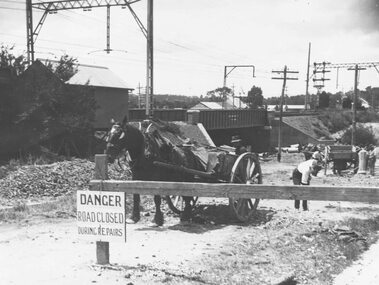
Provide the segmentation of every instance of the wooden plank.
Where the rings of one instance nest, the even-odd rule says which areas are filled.
[[[106,154],[105,154],[98,154],[100,155],[95,155],[95,179],[102,179],[99,181],[104,181],[102,180],[108,179],[107,156]],[[105,242],[97,241],[96,244],[96,250],[97,264],[103,265],[105,264],[109,264],[109,242]]]
[[[107,156],[106,154],[99,154],[95,155],[95,171],[94,178],[97,179],[104,179],[102,180],[108,179]]]
[[[90,190],[115,191],[122,191],[128,194],[159,195],[175,195],[186,196],[238,198],[274,199],[295,200],[343,201],[351,201],[360,202],[379,203],[379,188],[373,187],[358,187],[336,186],[320,186],[270,185],[255,184],[255,185],[238,184],[220,183],[197,183],[175,182],[139,181],[122,181],[110,180],[106,181],[92,180],[90,183]]]

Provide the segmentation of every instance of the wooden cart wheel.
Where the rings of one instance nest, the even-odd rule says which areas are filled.
[[[230,180],[230,183],[253,184],[262,184],[262,174],[258,156],[255,154],[248,152],[240,155],[235,162],[232,168]],[[251,200],[253,199],[239,199],[229,198],[229,204],[232,213],[239,221],[244,222],[248,221],[256,211],[260,199]]]
[[[170,196],[166,196],[166,201],[170,209],[171,210],[175,213],[180,215],[184,210],[185,203],[182,196],[176,196],[172,195]],[[191,208],[192,209],[193,209],[198,199],[198,197],[191,197],[191,202],[190,200]]]

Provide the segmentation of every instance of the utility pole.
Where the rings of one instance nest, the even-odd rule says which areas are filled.
[[[239,68],[253,68],[253,79],[255,76],[255,66],[253,65],[232,65],[228,66],[224,66],[224,75],[223,86],[226,87],[226,81],[227,77],[234,69]],[[232,68],[231,69],[228,73],[228,68]]]
[[[314,63],[314,73],[319,72],[325,72],[325,67],[332,68],[336,68],[338,73],[340,68],[345,68],[349,70],[355,70],[354,83],[354,95],[352,107],[352,136],[351,143],[353,146],[356,142],[356,109],[358,98],[358,78],[359,70],[364,70],[371,67],[375,68],[379,74],[378,65],[379,67],[379,62],[352,63],[346,63],[334,64],[328,63],[322,62],[324,63]],[[321,86],[321,88],[323,87],[325,86]],[[322,69],[322,71],[319,70]]]
[[[154,88],[153,83],[153,0],[148,0],[147,5],[147,64],[146,73],[147,71],[146,78],[146,118],[151,118],[153,115],[153,93]]]
[[[235,106],[235,87],[233,83],[232,88],[232,98],[233,110]]]
[[[142,88],[139,81],[138,85],[137,90],[138,88],[138,108],[140,109],[142,104],[140,103],[142,103],[141,100],[142,102],[141,98],[142,100],[141,94],[141,90]]]
[[[309,99],[309,78],[310,62],[311,47],[311,43],[309,43],[308,53],[307,70],[306,88],[305,100],[305,104],[304,109],[306,110],[308,109]]]
[[[326,69],[331,64],[328,62],[323,62],[319,65],[321,66],[321,71],[318,67],[319,64],[315,63],[314,64],[314,69],[313,73],[315,77],[314,79],[313,77],[314,87],[317,88],[318,93],[320,93],[321,89],[325,86],[325,81],[331,80],[329,78],[325,78],[325,74],[331,71]],[[321,72],[322,76],[321,78],[317,78],[317,74]],[[320,82],[322,83],[317,83]]]
[[[282,136],[281,138],[282,127],[283,107],[284,96],[286,87],[286,84],[287,80],[298,80],[298,78],[288,78],[287,75],[289,73],[293,74],[297,74],[300,72],[296,71],[289,71],[286,66],[285,66],[283,71],[272,71],[272,73],[284,74],[283,75],[283,77],[272,77],[272,79],[276,79],[283,80],[282,93],[281,92],[280,107],[279,127],[278,130],[278,150],[277,159],[279,163],[281,160]]]
[[[131,7],[134,3],[140,2],[142,0],[98,0],[94,1],[90,0],[83,0],[79,1],[73,0],[58,0],[32,3],[32,0],[26,0],[27,51],[27,58],[29,65],[33,63],[35,54],[34,45],[48,14],[55,14],[59,11],[63,10],[82,9],[85,11],[89,11],[93,8],[107,8],[107,45],[105,51],[108,53],[113,50],[110,47],[110,7],[119,6],[123,9],[127,7],[131,13],[138,26],[145,37],[147,41],[146,80],[146,117],[152,117],[154,88],[153,87],[153,0],[147,0],[147,29]],[[43,12],[42,16],[39,20],[37,25],[33,28],[33,16],[32,9],[37,9]]]
[[[55,14],[59,11],[64,10],[82,9],[84,11],[91,11],[92,8],[107,8],[107,45],[105,51],[108,53],[113,50],[110,47],[110,7],[119,6],[123,9],[128,7],[138,25],[146,37],[146,30],[142,23],[131,7],[131,5],[142,0],[98,0],[94,1],[90,0],[83,0],[79,1],[73,0],[59,0],[42,2],[44,1],[32,3],[32,0],[26,0],[26,6],[27,50],[27,58],[29,66],[34,62],[35,52],[34,46],[38,36],[46,19],[48,14]],[[33,9],[36,9],[42,12],[42,15],[34,28],[33,23]]]
[[[32,6],[32,1],[30,0],[26,0],[26,14],[27,34],[27,60],[29,65],[34,62],[34,43],[36,34],[34,33],[33,28]]]
[[[358,93],[358,76],[359,70],[363,70],[366,68],[360,68],[357,63],[354,68],[350,68],[347,70],[353,70],[355,71],[354,78],[354,94],[352,110],[352,133],[351,144],[352,146],[355,145],[356,139],[356,112]]]

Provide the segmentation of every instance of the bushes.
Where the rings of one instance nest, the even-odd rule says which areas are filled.
[[[352,112],[347,110],[328,109],[324,111],[320,112],[319,118],[328,128],[331,133],[334,133],[345,129],[350,127],[352,123]],[[376,112],[372,111],[357,111],[357,116],[356,118],[357,122],[363,123],[370,122],[374,122],[379,121],[379,116]]]
[[[326,110],[320,113],[319,118],[328,128],[328,130],[332,133],[334,133],[344,129],[350,126],[351,124],[351,112],[347,111],[338,111],[334,109],[330,109],[332,110]]]
[[[372,127],[365,127],[362,125],[358,124],[356,128],[355,139],[355,144],[358,145],[367,145],[371,144],[376,145],[377,141],[376,140],[375,135],[372,129]],[[352,128],[348,128],[343,134],[341,138],[341,142],[345,144],[349,144],[351,143],[352,135]]]
[[[26,64],[23,56],[16,57],[11,54],[12,49],[0,45],[0,68],[11,69],[16,76],[7,82],[6,87],[0,86],[0,97],[2,105],[0,109],[0,132],[2,136],[0,143],[0,159],[8,159],[14,157],[20,157],[21,152],[39,154],[41,145],[56,153],[68,156],[72,154],[82,157],[88,155],[88,151],[93,132],[93,122],[95,118],[96,103],[93,89],[89,86],[68,85],[63,83],[77,72],[77,60],[72,57],[65,55],[56,63],[47,62],[43,64],[37,60],[25,70]]]

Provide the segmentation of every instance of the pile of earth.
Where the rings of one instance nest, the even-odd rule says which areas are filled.
[[[67,195],[74,193],[78,190],[88,190],[89,182],[94,176],[95,163],[91,161],[82,159],[73,159],[71,160],[56,162],[51,164],[39,165],[5,166],[1,166],[0,187],[0,205],[11,205],[13,202],[23,200],[36,200],[49,197],[57,197]],[[118,179],[125,180],[130,179],[130,171],[119,170],[116,165],[111,164],[108,172],[110,179]]]

